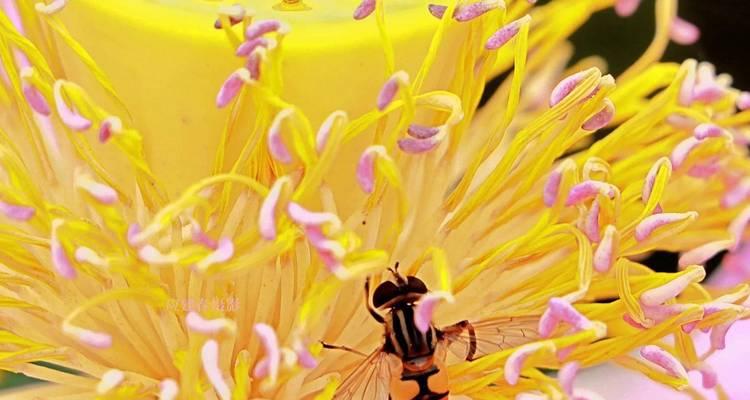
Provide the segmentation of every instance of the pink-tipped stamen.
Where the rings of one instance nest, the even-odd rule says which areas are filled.
[[[583,71],[576,73],[569,76],[560,81],[551,92],[550,97],[549,103],[550,107],[553,107],[559,103],[571,93],[583,81],[586,76],[586,71]]]
[[[700,37],[700,31],[698,27],[691,23],[679,17],[675,17],[670,27],[670,38],[676,43],[682,45],[691,45],[697,42]]]
[[[67,4],[68,0],[54,0],[46,5],[44,2],[39,2],[35,3],[35,9],[36,11],[47,15],[51,15],[56,13],[62,10]]]
[[[615,107],[611,100],[605,97],[604,102],[604,106],[602,109],[592,116],[582,125],[582,129],[590,131],[594,131],[602,128],[606,126],[611,122],[614,117],[615,113]]]
[[[178,261],[177,255],[171,254],[165,254],[160,251],[155,247],[151,245],[146,245],[138,249],[138,256],[141,261],[148,264],[160,266],[172,265]]]
[[[615,4],[615,11],[618,16],[623,17],[628,17],[634,14],[638,8],[640,4],[641,0],[617,0]]]
[[[676,278],[658,287],[644,291],[639,298],[639,302],[646,307],[656,307],[676,297],[692,283],[699,282],[705,278],[705,269],[702,267],[697,267],[692,268]]]
[[[452,301],[452,297],[450,294],[442,292],[431,292],[423,296],[417,304],[414,314],[415,325],[420,332],[425,333],[429,330],[432,323],[436,306],[443,300]]]
[[[121,133],[123,128],[121,120],[115,116],[109,116],[103,120],[100,126],[99,131],[99,141],[102,143],[106,143],[110,139],[112,135]]]
[[[409,138],[403,138],[398,140],[398,145],[400,149],[406,153],[413,154],[419,154],[427,152],[435,148],[439,142],[433,138],[421,140],[417,139]]]
[[[245,37],[246,41],[250,41],[257,38],[269,33],[283,31],[285,30],[282,23],[277,20],[260,20],[252,23],[245,31]]]
[[[16,221],[23,222],[30,220],[36,214],[36,210],[33,208],[28,206],[13,204],[0,200],[0,212],[8,218]]]
[[[98,267],[107,267],[107,261],[102,257],[94,250],[88,247],[84,246],[80,246],[76,248],[74,255],[75,260],[80,263],[85,263],[97,266]]]
[[[26,100],[32,109],[36,112],[44,116],[48,116],[51,115],[51,108],[45,97],[41,93],[40,91],[30,84],[26,83],[23,86],[23,93]]]
[[[553,298],[549,300],[548,309],[555,315],[557,320],[564,322],[572,326],[577,330],[584,330],[590,328],[592,322],[572,306],[568,301],[561,298]]]
[[[124,381],[125,377],[123,371],[116,369],[110,369],[102,376],[96,388],[96,392],[102,396],[118,386]]]
[[[54,83],[53,88],[54,99],[58,114],[61,120],[66,126],[75,131],[86,131],[92,126],[92,122],[88,119],[79,114],[67,104],[62,93],[63,85],[63,81],[59,80]]]
[[[304,226],[321,226],[325,224],[330,225],[332,230],[337,230],[341,228],[341,223],[338,217],[332,213],[322,212],[312,212],[304,208],[297,203],[291,202],[287,208],[288,214],[293,221]]]
[[[558,372],[558,379],[563,390],[565,394],[569,396],[572,399],[574,396],[574,389],[573,385],[578,372],[580,368],[580,363],[576,361],[572,361],[563,365]]]
[[[674,168],[679,168],[684,162],[692,151],[700,145],[702,141],[694,137],[689,137],[678,144],[673,150],[670,156],[671,162]]]
[[[203,318],[200,314],[195,311],[190,311],[186,317],[186,324],[191,331],[208,335],[214,335],[219,333],[224,330],[233,330],[234,324],[229,320],[224,318],[208,319]]]
[[[218,242],[212,238],[205,232],[197,221],[191,219],[191,240],[196,243],[200,244],[207,248],[214,249],[218,248]]]
[[[265,353],[265,357],[257,364],[252,375],[259,379],[269,377],[271,382],[275,382],[278,376],[281,359],[281,353],[275,331],[268,324],[258,323],[254,327],[254,332],[258,335]]]
[[[88,177],[80,177],[77,181],[77,186],[87,193],[98,202],[104,205],[112,205],[118,201],[118,194],[113,188],[105,184],[95,181]]]
[[[376,7],[376,0],[363,0],[355,10],[352,17],[356,20],[361,20],[367,17],[373,13]]]
[[[678,265],[682,268],[692,265],[701,265],[720,252],[726,250],[733,245],[733,240],[721,240],[707,243],[692,249],[682,254],[679,259]]]
[[[710,340],[711,348],[717,350],[722,350],[726,348],[726,336],[734,321],[729,321],[729,322],[715,326],[711,330],[710,336]]]
[[[565,203],[566,206],[576,205],[593,198],[600,194],[605,196],[610,199],[613,199],[617,193],[617,189],[614,185],[604,182],[592,180],[587,180],[572,187],[569,193]]]
[[[284,109],[279,112],[274,119],[269,129],[267,141],[270,153],[277,160],[286,164],[291,163],[292,157],[284,142],[282,134],[282,128],[284,120],[291,116],[294,111],[291,109]]]
[[[532,343],[521,346],[510,355],[505,363],[504,372],[504,376],[506,381],[509,385],[514,386],[518,383],[523,366],[526,359],[539,350],[543,346],[539,343]]]
[[[377,157],[382,156],[386,156],[387,158],[385,147],[378,145],[368,147],[363,153],[358,162],[356,172],[357,181],[364,192],[370,194],[373,192],[375,184],[375,165]]]
[[[408,135],[416,139],[428,139],[433,137],[440,132],[439,128],[421,125],[415,124],[410,124],[407,130]]]
[[[594,254],[593,261],[593,265],[596,271],[603,274],[607,273],[613,265],[616,256],[617,240],[617,231],[616,227],[612,225],[608,225],[604,231],[604,235]]]
[[[161,381],[159,385],[160,390],[159,395],[159,400],[176,400],[179,393],[179,387],[177,383],[174,379],[169,378]]]
[[[494,9],[505,6],[503,2],[498,0],[480,0],[473,3],[457,6],[453,16],[456,21],[463,22],[471,21]]]
[[[57,237],[57,231],[63,223],[62,220],[54,220],[52,224],[50,243],[51,258],[54,267],[58,274],[67,279],[74,279],[77,275],[76,271],[73,266],[62,244]]]
[[[235,249],[233,241],[229,238],[221,238],[218,242],[217,247],[214,251],[199,261],[195,264],[196,269],[200,271],[204,271],[214,265],[224,263],[233,257]]]
[[[250,71],[245,68],[241,68],[231,73],[218,92],[216,99],[216,103],[217,107],[222,108],[226,106],[235,98],[242,88],[244,84],[251,79]]]
[[[244,42],[237,48],[235,54],[239,57],[246,57],[250,55],[256,48],[261,47],[267,48],[269,45],[269,40],[263,37],[259,37]]]
[[[265,48],[261,47],[256,47],[255,51],[252,51],[248,57],[245,65],[245,69],[249,71],[251,79],[256,80],[260,80],[261,70],[261,65],[265,56]]]
[[[129,245],[133,247],[139,247],[140,245],[137,240],[138,236],[141,232],[141,227],[136,223],[132,223],[134,224],[129,225],[128,229],[126,233],[126,239]]]
[[[656,180],[657,175],[663,163],[667,163],[671,170],[671,162],[666,158],[662,158],[652,165],[646,177],[642,191],[641,198],[642,203],[646,204],[649,200]]]
[[[643,347],[640,351],[641,356],[647,360],[663,368],[670,376],[680,379],[688,379],[687,372],[680,362],[670,353],[655,345],[649,345]]]
[[[750,92],[744,91],[738,95],[736,102],[736,106],[740,111],[744,111],[750,109]]]
[[[589,240],[595,243],[601,241],[600,223],[599,225],[600,207],[599,201],[595,199],[592,203],[585,217],[583,224],[583,230]]]
[[[543,191],[543,200],[544,204],[548,207],[552,207],[555,203],[557,199],[559,191],[562,178],[562,168],[561,166],[554,169],[550,174],[545,183]]]
[[[246,10],[243,6],[238,4],[232,5],[219,7],[219,15],[226,15],[228,18],[231,26],[237,25],[243,21],[247,14]],[[221,19],[217,19],[214,24],[214,29],[222,29],[223,27]]]
[[[694,137],[699,140],[703,140],[709,138],[715,138],[723,136],[724,132],[722,128],[715,124],[711,123],[704,123],[695,127],[693,131]]]
[[[298,364],[302,367],[306,369],[312,369],[316,368],[318,364],[318,360],[314,357],[308,348],[301,340],[296,340],[293,345],[293,350],[297,357]]]
[[[637,241],[641,242],[649,238],[654,231],[659,228],[668,225],[688,220],[697,218],[698,214],[695,212],[688,212],[684,213],[661,213],[649,216],[642,220],[636,227],[634,236]]]
[[[348,118],[347,114],[343,111],[339,111],[332,112],[321,125],[316,135],[316,150],[318,153],[322,153],[327,143],[329,137],[333,129],[335,122],[339,119],[347,120]]]
[[[109,349],[112,345],[112,339],[111,335],[102,332],[98,332],[76,326],[64,324],[63,327],[63,331],[67,334],[75,338],[82,343],[97,349]]]
[[[280,178],[275,181],[271,189],[261,205],[258,222],[261,235],[265,240],[274,240],[277,234],[276,225],[276,212],[278,203],[284,184],[288,182],[288,179]]]
[[[733,246],[729,249],[733,251],[737,250],[738,246],[743,242],[745,232],[746,232],[748,223],[750,222],[750,206],[746,206],[740,214],[735,217],[730,224],[728,230],[732,236],[733,240],[735,241]]]
[[[696,369],[701,375],[702,383],[703,388],[708,389],[714,389],[718,383],[718,376],[715,370],[708,364],[704,362],[701,362]]]
[[[428,4],[428,10],[435,18],[442,19],[444,15],[447,10],[447,6],[434,4]]]
[[[502,27],[491,36],[490,37],[485,44],[485,48],[489,50],[495,50],[500,48],[514,38],[520,30],[522,25],[530,22],[532,18],[528,15],[509,23]]]
[[[403,71],[398,71],[388,79],[381,89],[377,99],[377,106],[379,111],[385,110],[395,98],[398,92],[400,87],[408,84],[408,75]]]
[[[201,350],[201,359],[203,370],[211,384],[221,400],[231,400],[231,390],[225,381],[219,365],[219,351],[218,342],[213,340],[206,341]]]

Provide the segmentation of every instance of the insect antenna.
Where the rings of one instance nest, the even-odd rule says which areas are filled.
[[[406,285],[407,281],[398,271],[400,263],[399,261],[396,261],[394,267],[392,268],[388,268],[388,269],[392,274],[396,280],[397,283],[401,286]]]
[[[335,345],[327,343],[323,341],[320,341],[321,345],[326,349],[338,350],[345,351],[359,355],[363,357],[367,357],[367,354],[366,354],[354,349],[347,346]]]

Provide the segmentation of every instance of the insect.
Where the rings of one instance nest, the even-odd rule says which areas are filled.
[[[491,319],[475,322],[463,321],[441,328],[431,325],[423,334],[416,326],[414,318],[415,306],[428,290],[424,282],[415,276],[400,275],[397,264],[391,271],[395,281],[384,281],[375,290],[370,304],[370,278],[365,281],[365,299],[367,309],[373,318],[384,327],[384,343],[368,355],[344,346],[337,346],[323,343],[324,348],[350,351],[366,357],[345,379],[335,393],[333,400],[448,400],[449,384],[445,365],[446,349],[466,360],[471,361],[487,354],[533,341],[539,337],[537,330],[538,317],[512,317]]]

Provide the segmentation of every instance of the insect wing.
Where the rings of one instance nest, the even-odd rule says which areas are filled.
[[[448,345],[449,350],[459,358],[467,360],[474,360],[485,355],[512,348],[540,339],[538,331],[539,317],[534,317],[522,316],[518,317],[505,317],[495,318],[473,322],[464,321],[442,328],[443,335]]]
[[[375,400],[389,400],[389,395],[390,383],[391,375],[390,366],[387,359],[390,355],[382,351],[382,348],[378,348],[363,361],[349,374],[336,391],[333,400],[358,400],[362,399]]]

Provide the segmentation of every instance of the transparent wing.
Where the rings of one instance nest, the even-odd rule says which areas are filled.
[[[463,321],[446,327],[442,329],[444,339],[447,343],[449,350],[459,358],[471,361],[488,354],[519,346],[540,339],[538,328],[539,317],[518,316],[520,317],[505,317],[488,319],[475,322]]]
[[[358,400],[362,399],[375,400],[389,400],[390,381],[391,377],[390,366],[387,359],[390,356],[379,348],[374,351],[351,372],[345,379],[339,387],[334,395],[333,400]]]

